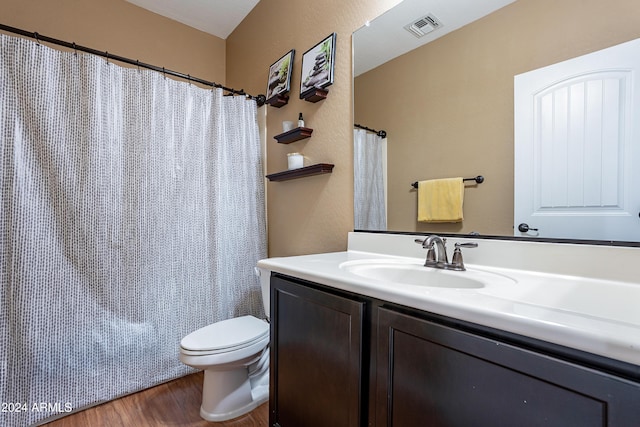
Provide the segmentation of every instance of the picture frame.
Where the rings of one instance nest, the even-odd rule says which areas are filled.
[[[333,84],[334,78],[334,67],[336,44],[336,33],[334,32],[303,54],[300,88],[300,98],[302,99],[319,89],[323,89]]]
[[[280,96],[287,94],[290,90],[292,69],[295,55],[295,49],[292,49],[270,66],[269,71],[268,81],[266,95],[267,103],[274,98]]]

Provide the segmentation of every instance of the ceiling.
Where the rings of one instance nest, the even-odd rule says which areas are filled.
[[[257,4],[260,0],[182,0],[178,1],[172,0],[127,0],[128,2],[153,12],[223,39],[227,38]]]
[[[354,72],[356,76],[378,66],[392,58],[403,54],[459,28],[513,2],[514,0],[403,0],[396,6],[373,21],[370,26],[359,29],[354,35],[354,43],[357,49],[357,60],[354,65]],[[257,4],[259,0],[155,0],[126,0],[131,3],[163,16],[224,39],[228,37]],[[421,38],[417,38],[402,27],[428,14],[432,14],[442,23],[441,27]]]
[[[445,35],[467,24],[483,17],[515,1],[516,0],[404,0],[390,10],[374,20],[370,24],[359,29],[354,34],[353,39],[355,55],[354,66],[354,75],[357,76],[418,47]],[[432,14],[443,24],[438,28],[419,39],[403,27],[428,14]]]

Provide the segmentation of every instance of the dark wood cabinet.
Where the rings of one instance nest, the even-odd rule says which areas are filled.
[[[540,426],[584,427],[595,426],[640,427],[640,367],[489,328],[340,291],[285,276],[273,275],[272,280],[271,303],[271,371],[270,426],[277,427],[353,426],[401,427]]]
[[[271,280],[271,346],[270,425],[284,427],[354,427],[361,426],[363,413],[362,394],[364,387],[363,341],[365,308],[365,302],[355,300],[320,290],[274,276]]]
[[[640,385],[599,371],[531,351],[384,308],[377,308],[378,335],[376,389],[376,426],[412,427],[417,426],[493,426],[548,426],[569,427],[640,426]]]

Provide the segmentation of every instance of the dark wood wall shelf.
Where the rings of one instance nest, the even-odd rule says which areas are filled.
[[[289,100],[289,96],[285,95],[276,95],[265,102],[273,107],[279,108],[287,104]]]
[[[301,95],[301,98],[309,102],[315,103],[319,101],[323,100],[327,97],[328,93],[328,90],[315,88],[317,89],[312,90]]]
[[[314,129],[303,127],[299,127],[294,129],[293,129],[284,133],[274,136],[278,143],[289,144],[296,141],[310,137]]]
[[[265,176],[271,181],[283,181],[315,175],[331,173],[334,166],[333,164],[319,163],[321,164],[317,164],[296,169],[279,172],[267,175]]]

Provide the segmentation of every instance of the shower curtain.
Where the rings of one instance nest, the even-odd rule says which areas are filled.
[[[354,229],[359,230],[386,230],[386,185],[385,181],[386,159],[386,139],[362,129],[354,129]]]
[[[178,360],[180,339],[190,332],[215,321],[246,314],[264,317],[259,281],[254,272],[256,261],[266,255],[263,175],[256,103],[241,97],[224,97],[220,90],[208,90],[164,77],[161,73],[121,67],[96,56],[55,50],[28,40],[0,35],[0,283],[0,399],[3,405],[0,426],[25,426],[121,396],[192,372]]]

